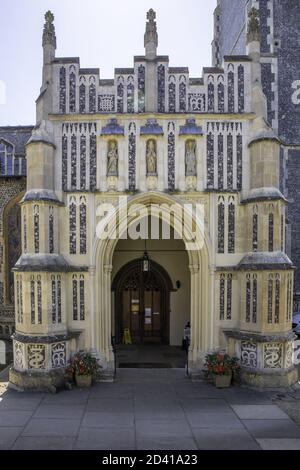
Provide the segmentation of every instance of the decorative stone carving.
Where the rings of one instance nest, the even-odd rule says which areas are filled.
[[[150,190],[156,190],[157,188],[157,176],[148,176],[147,179],[147,189]]]
[[[250,11],[248,17],[247,41],[249,43],[253,41],[260,41],[261,37],[260,29],[259,14],[257,9],[253,7]]]
[[[51,11],[47,11],[45,15],[45,21],[43,33],[43,46],[47,44],[51,44],[52,45],[56,48],[56,39],[54,23],[54,16],[52,12]]]
[[[157,175],[157,154],[156,141],[153,139],[151,139],[147,141],[146,150],[146,158],[147,176],[156,175]]]
[[[44,369],[46,368],[45,357],[45,345],[35,344],[29,344],[28,347],[28,368],[31,369]]]
[[[257,366],[257,344],[253,342],[249,341],[241,341],[241,364],[243,367],[256,368]]]
[[[293,363],[293,343],[291,342],[287,342],[285,346],[285,368],[288,369],[292,367]]]
[[[264,346],[264,368],[272,369],[281,368],[282,368],[282,358],[283,354],[282,353],[283,347],[282,343],[266,343]]]
[[[15,369],[20,370],[24,370],[25,368],[25,361],[24,344],[16,341],[14,343],[14,365]]]
[[[186,142],[185,149],[185,172],[186,176],[196,176],[196,142],[193,140],[189,140]]]
[[[52,344],[51,349],[51,358],[52,368],[56,368],[63,367],[66,365],[66,343],[63,342],[61,343]]]
[[[118,146],[117,142],[113,140],[108,142],[107,164],[107,176],[118,176]]]

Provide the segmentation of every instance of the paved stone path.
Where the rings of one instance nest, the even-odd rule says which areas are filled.
[[[270,398],[270,393],[252,391],[248,389],[236,387],[220,390],[205,382],[192,383],[186,376],[183,369],[159,369],[155,370],[135,369],[121,369],[118,374],[118,380],[114,383],[100,383],[87,390],[62,391],[54,395],[42,393],[21,393],[0,387],[0,449],[129,449],[162,450],[229,449],[300,449],[300,429]]]

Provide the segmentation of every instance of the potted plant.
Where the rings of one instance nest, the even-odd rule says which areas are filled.
[[[76,385],[80,388],[90,387],[92,382],[93,375],[95,375],[99,369],[100,366],[96,358],[92,356],[89,352],[84,351],[80,351],[71,358],[67,368],[66,372],[74,377]]]
[[[232,376],[233,372],[238,370],[239,368],[238,358],[234,357],[230,357],[228,354],[220,352],[213,353],[207,354],[205,363],[209,375],[212,376],[214,384],[218,388],[225,388],[231,386]]]

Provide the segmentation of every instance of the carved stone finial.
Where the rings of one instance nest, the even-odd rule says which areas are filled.
[[[156,20],[156,14],[154,10],[150,9],[147,14],[146,33],[145,31],[144,40],[144,45],[146,49],[146,56],[148,51],[149,52],[153,54],[156,54],[156,49],[158,45],[158,39],[157,28],[155,18]]]
[[[247,39],[247,43],[249,43],[255,41],[260,41],[261,37],[260,28],[260,24],[258,10],[253,7],[250,11],[248,15],[248,20]]]
[[[147,19],[150,21],[154,21],[156,18],[156,12],[152,9],[150,9],[147,13]]]
[[[56,48],[56,39],[54,21],[54,16],[53,14],[50,10],[46,12],[45,17],[45,21],[43,33],[43,46],[47,44],[50,44]]]

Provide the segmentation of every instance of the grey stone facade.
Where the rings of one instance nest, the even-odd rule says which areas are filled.
[[[300,30],[300,4],[298,0],[219,0],[214,15],[215,30],[212,51],[213,65],[217,67],[222,66],[224,56],[231,54],[246,54],[246,23],[247,11],[253,6],[258,7],[261,27],[261,49],[262,79],[263,89],[267,99],[268,120],[270,124],[277,133],[282,142],[281,184],[285,196],[289,201],[286,231],[287,231],[287,250],[297,268],[295,275],[295,294],[296,300],[300,300],[300,221],[299,208],[300,202],[299,193],[300,155]]]

